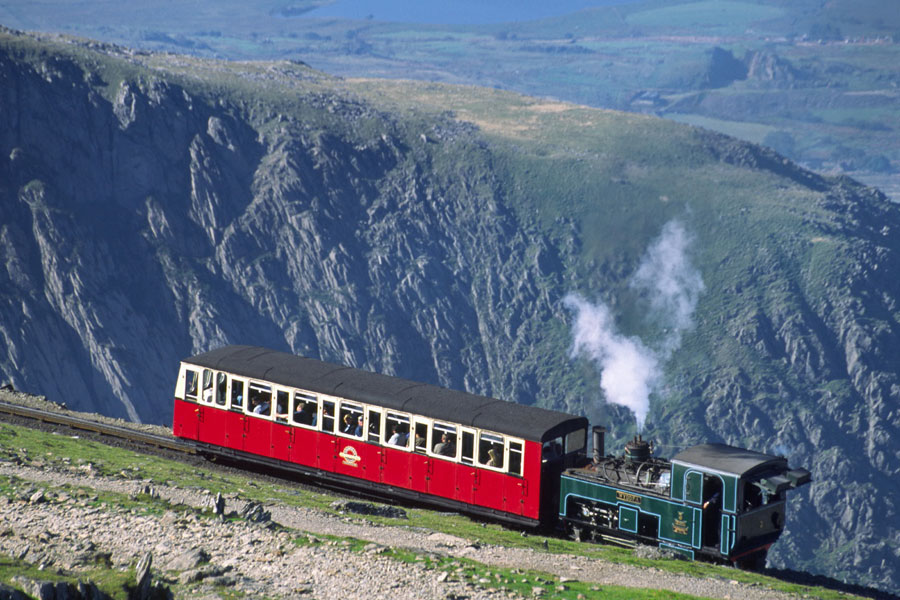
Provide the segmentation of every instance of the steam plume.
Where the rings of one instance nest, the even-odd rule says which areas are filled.
[[[662,327],[662,334],[652,348],[636,337],[629,337],[619,333],[609,308],[602,303],[592,304],[579,295],[570,292],[564,299],[564,305],[574,313],[572,356],[584,355],[595,361],[600,371],[602,388],[608,402],[629,408],[635,414],[638,430],[642,430],[649,410],[649,396],[658,387],[662,376],[661,365],[680,345],[683,332],[692,326],[692,317],[700,294],[704,288],[700,273],[692,266],[687,255],[690,239],[680,221],[674,220],[665,225],[660,235],[648,248],[630,283],[631,288],[647,293],[650,299],[650,311],[647,317]]]

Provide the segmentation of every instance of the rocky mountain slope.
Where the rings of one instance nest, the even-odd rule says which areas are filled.
[[[160,424],[170,420],[174,372],[179,358],[226,343],[259,344],[460,389],[579,412],[610,426],[612,438],[620,441],[635,431],[630,411],[615,405],[594,361],[571,353],[573,312],[563,300],[571,293],[610,311],[620,340],[640,340],[655,362],[646,379],[647,429],[667,455],[690,443],[717,440],[776,453],[812,470],[815,482],[792,498],[787,532],[770,556],[770,565],[804,569],[892,590],[900,588],[897,495],[900,466],[898,388],[898,212],[883,196],[848,179],[827,179],[802,170],[769,151],[713,133],[647,117],[540,101],[490,90],[422,84],[335,79],[296,63],[222,63],[62,39],[42,40],[4,30],[0,36],[0,362],[2,379],[71,406]],[[655,256],[678,256],[684,273],[667,292],[652,283],[668,281],[665,260],[654,277],[641,269]],[[671,231],[681,232],[680,243],[666,247]]]

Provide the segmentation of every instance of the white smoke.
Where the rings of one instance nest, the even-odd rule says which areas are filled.
[[[683,332],[692,326],[692,317],[700,294],[704,288],[701,275],[690,263],[687,252],[691,240],[680,221],[674,220],[665,225],[659,237],[650,245],[629,285],[640,292],[646,292],[650,299],[649,318],[663,327],[662,334],[651,348],[637,337],[629,337],[619,333],[609,308],[603,303],[592,304],[579,295],[570,292],[564,299],[564,305],[574,313],[572,356],[584,355],[595,361],[600,371],[602,388],[608,402],[629,408],[635,414],[638,430],[642,431],[649,409],[649,396],[658,387],[662,376],[662,364],[680,345]]]

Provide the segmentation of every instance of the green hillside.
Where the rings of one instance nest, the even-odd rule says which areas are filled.
[[[3,32],[0,42],[0,325],[6,348],[0,359],[2,379],[81,408],[160,423],[170,418],[174,367],[182,357],[227,343],[258,344],[509,400],[569,410],[610,428],[611,451],[636,432],[634,415],[613,403],[595,362],[573,351],[571,293],[609,310],[616,344],[644,348],[656,362],[655,370],[639,377],[649,389],[646,429],[667,456],[694,442],[718,441],[788,456],[793,464],[811,469],[815,482],[791,499],[786,533],[770,556],[772,564],[896,590],[898,437],[898,287],[900,211],[881,194],[850,179],[813,174],[767,149],[672,121],[533,98],[487,88],[332,77],[295,62],[231,62],[143,52],[92,42]],[[642,270],[654,258],[679,258],[688,294],[670,294]],[[681,247],[654,255],[671,231],[681,232]]]

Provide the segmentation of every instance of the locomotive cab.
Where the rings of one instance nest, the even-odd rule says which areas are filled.
[[[790,470],[785,458],[720,444],[705,444],[686,449],[672,459],[672,499],[680,500],[692,508],[699,521],[699,551],[711,557],[753,567],[763,564],[768,550],[781,534],[785,523],[786,492],[810,482],[810,473],[804,469]]]

